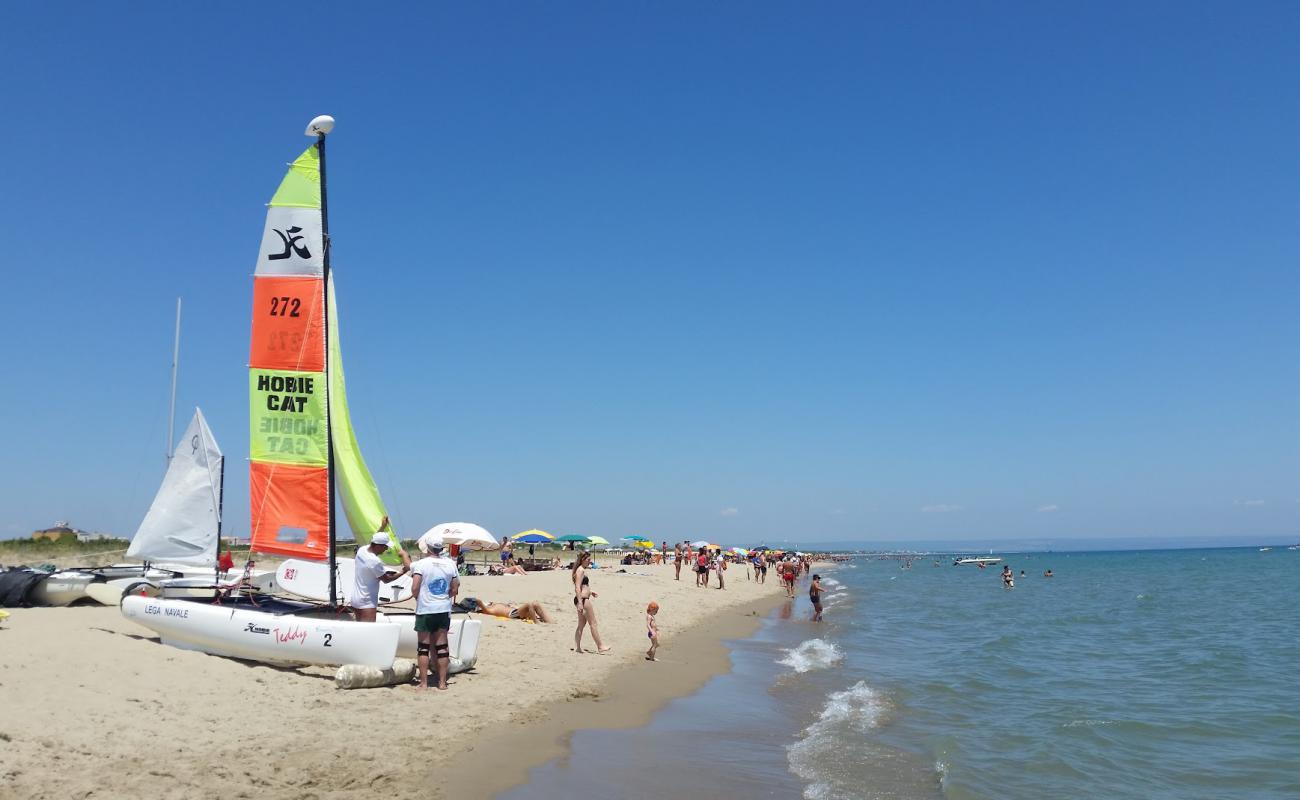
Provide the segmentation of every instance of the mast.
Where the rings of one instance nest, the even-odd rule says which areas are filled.
[[[221,551],[221,537],[223,525],[224,487],[224,455],[221,461],[220,476],[220,487],[218,497],[217,522],[216,551],[216,556],[214,560],[214,569],[216,572],[214,578],[214,583],[218,583],[220,579],[221,568],[219,564]]]
[[[325,363],[325,443],[327,455],[327,494],[329,597],[329,608],[337,606],[337,560],[335,494],[335,460],[332,437],[331,408],[329,388],[329,348],[330,334],[329,315],[326,310],[324,323]],[[328,126],[317,126],[315,119],[309,129],[316,132],[319,157],[323,254],[323,309],[329,309],[331,248],[328,221],[328,212],[326,166],[326,137],[333,124],[332,118]]]
[[[165,453],[169,465],[173,456],[174,440],[174,422],[178,365],[182,300],[179,296],[177,299],[173,359],[171,369],[171,386],[168,429]]]

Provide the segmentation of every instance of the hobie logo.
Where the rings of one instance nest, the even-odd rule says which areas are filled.
[[[285,249],[281,253],[268,255],[268,260],[280,260],[289,258],[291,253],[295,254],[300,258],[307,259],[311,258],[311,254],[307,247],[299,244],[304,238],[300,234],[302,230],[299,226],[293,226],[284,231],[277,229],[272,229],[275,234],[279,236]]]
[[[245,632],[257,633],[258,634],[269,635],[270,631],[268,628],[256,626],[255,624],[250,622],[245,629]]]

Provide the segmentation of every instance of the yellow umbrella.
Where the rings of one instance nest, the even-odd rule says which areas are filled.
[[[596,545],[609,545],[609,541],[599,536],[590,536],[588,538],[589,544]]]

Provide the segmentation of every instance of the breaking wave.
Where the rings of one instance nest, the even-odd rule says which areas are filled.
[[[786,651],[786,655],[777,662],[790,667],[797,673],[803,673],[817,669],[824,669],[832,666],[839,662],[843,656],[841,651],[835,644],[818,638],[805,641],[795,648]]]

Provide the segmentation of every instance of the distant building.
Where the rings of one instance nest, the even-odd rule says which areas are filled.
[[[70,526],[70,523],[66,521],[57,521],[53,527],[33,532],[32,537],[33,540],[48,540],[52,541],[57,540],[65,536],[75,536],[79,539],[81,534],[85,533]]]
[[[88,542],[115,538],[110,534],[99,532],[89,532],[75,528],[68,521],[59,521],[49,528],[33,532],[31,539],[38,540],[56,541],[64,537],[74,537],[79,542]]]

